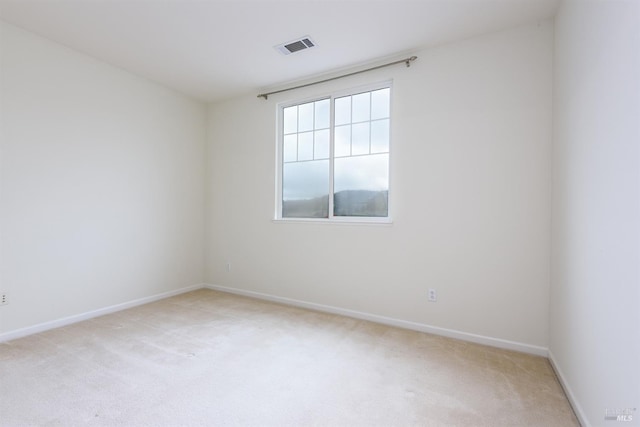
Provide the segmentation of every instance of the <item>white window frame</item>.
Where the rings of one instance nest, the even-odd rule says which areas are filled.
[[[345,224],[392,224],[392,210],[391,171],[393,115],[392,107],[393,103],[393,90],[392,79],[380,82],[332,92],[321,95],[288,101],[277,104],[276,167],[276,182],[275,217],[274,222],[299,222]],[[387,199],[387,217],[334,216],[334,134],[335,127],[334,102],[336,98],[377,90],[386,88],[390,88],[389,123],[389,177]],[[330,98],[330,145],[329,160],[330,164],[329,179],[329,195],[328,218],[282,217],[283,199],[283,158],[284,108]]]

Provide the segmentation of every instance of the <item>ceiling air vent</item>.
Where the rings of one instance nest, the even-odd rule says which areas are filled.
[[[287,55],[311,48],[315,46],[315,44],[307,35],[305,37],[275,46],[278,51],[285,55]]]

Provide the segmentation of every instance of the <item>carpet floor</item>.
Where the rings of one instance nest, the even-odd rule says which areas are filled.
[[[529,426],[579,426],[549,363],[545,358],[475,344],[339,316],[271,303],[209,290],[200,290],[64,327],[0,344],[0,425],[13,427],[50,425],[71,426]]]

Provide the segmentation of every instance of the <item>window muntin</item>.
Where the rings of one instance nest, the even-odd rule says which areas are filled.
[[[390,84],[373,88],[281,107],[280,111],[281,129],[279,140],[280,147],[279,174],[278,218],[285,219],[299,218],[332,219],[388,219],[390,99]]]

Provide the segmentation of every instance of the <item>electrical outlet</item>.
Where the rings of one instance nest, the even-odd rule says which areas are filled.
[[[437,302],[437,291],[434,289],[428,289],[428,301],[431,302]]]
[[[5,292],[0,292],[0,306],[8,304],[8,294]]]

